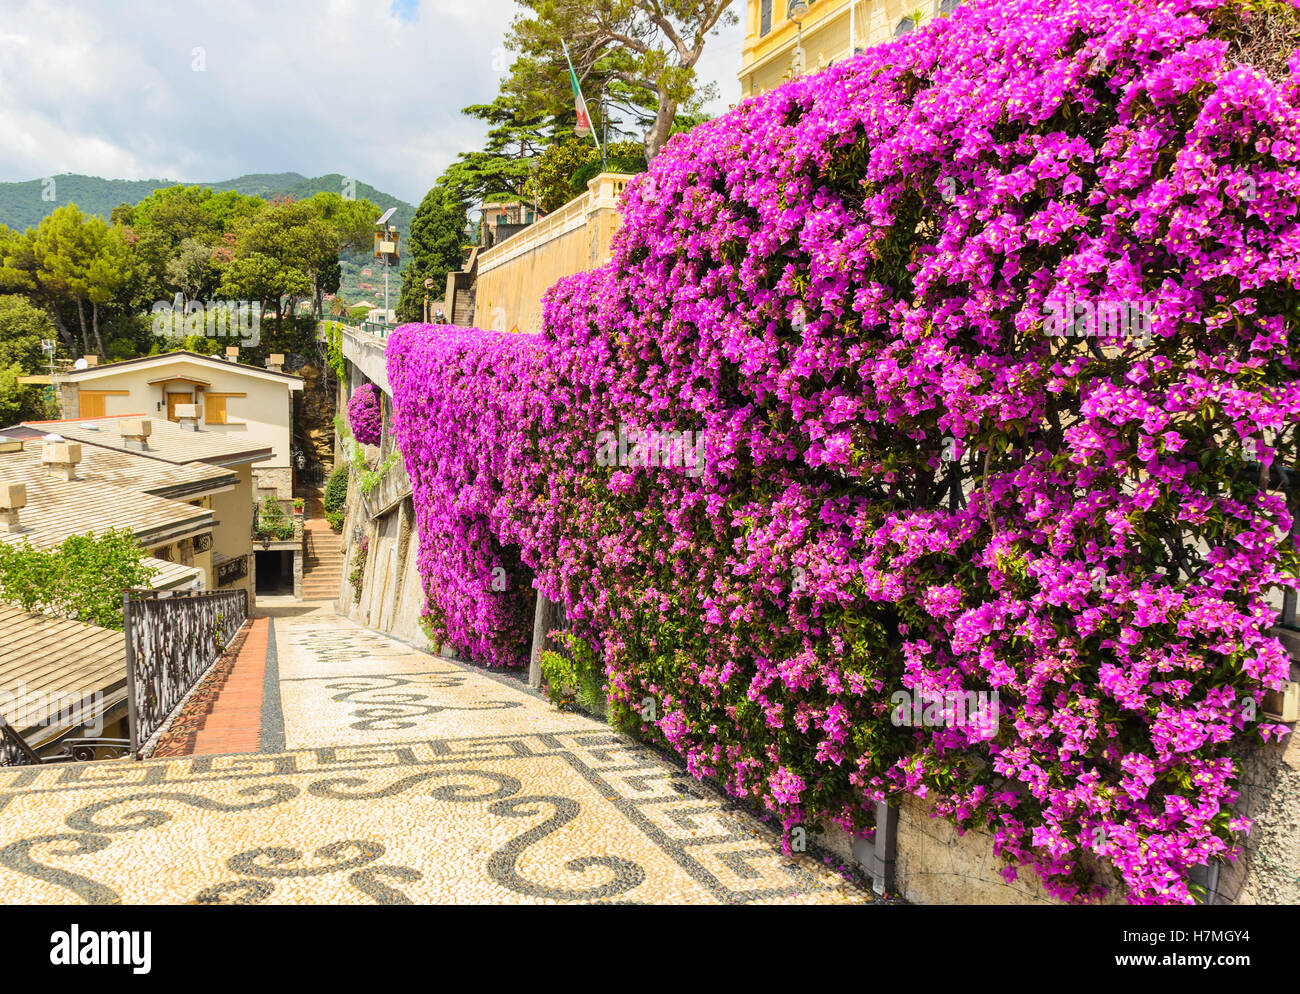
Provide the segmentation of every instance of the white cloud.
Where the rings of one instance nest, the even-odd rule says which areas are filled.
[[[9,0],[0,14],[0,180],[24,180],[67,172],[126,179],[221,180],[245,173],[294,171],[310,176],[339,171],[416,203],[457,153],[478,147],[485,128],[458,113],[463,106],[492,99],[500,79],[493,58],[517,9],[512,0],[402,0],[276,0],[201,0],[191,5],[152,0]],[[739,29],[731,28],[709,41],[700,69],[719,83],[721,98],[709,109],[716,114],[738,98]],[[194,71],[197,49],[201,49],[202,71]]]

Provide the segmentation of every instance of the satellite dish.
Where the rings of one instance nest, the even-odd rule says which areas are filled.
[[[391,218],[395,213],[397,209],[395,206],[386,210],[376,223],[379,226],[386,225]]]
[[[60,435],[56,433],[51,433],[43,437],[43,442],[50,443],[59,443],[66,440]]]
[[[79,370],[83,370],[88,368],[88,361],[83,357],[76,360],[74,364],[74,369]]]

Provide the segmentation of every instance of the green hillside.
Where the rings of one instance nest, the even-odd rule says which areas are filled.
[[[123,203],[135,204],[157,189],[177,185],[180,181],[164,180],[110,180],[78,174],[64,174],[53,177],[53,199],[41,199],[47,184],[42,180],[0,183],[0,224],[19,230],[35,225],[46,215],[63,204],[73,203],[85,213],[108,218],[114,208]],[[231,190],[268,199],[279,195],[305,199],[319,192],[345,193],[342,175],[335,173],[309,178],[295,172],[249,174],[228,180],[182,184],[209,188],[219,192]],[[383,272],[367,252],[342,255],[343,295],[353,300],[363,297],[382,304]],[[357,198],[370,200],[382,210],[397,207],[392,223],[397,226],[405,242],[415,207],[364,182],[356,181],[354,193]],[[390,273],[390,301],[395,305],[401,274],[407,262],[406,257]],[[360,282],[372,283],[378,290],[360,289]],[[372,268],[373,277],[360,275],[363,268]]]

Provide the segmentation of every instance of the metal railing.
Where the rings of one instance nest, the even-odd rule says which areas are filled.
[[[225,650],[249,615],[249,598],[246,589],[206,592],[182,592],[159,596],[159,592],[136,589],[124,594],[129,735],[132,753],[137,756],[187,694]]]
[[[17,732],[4,717],[0,714],[0,767],[27,765],[39,765],[44,761]]]
[[[397,327],[396,323],[390,324],[386,322],[365,320],[360,322],[350,318],[332,318],[328,317],[321,320],[320,325],[323,332],[326,325],[338,325],[342,329],[350,330],[355,333],[362,332],[377,337],[386,338],[391,330]]]
[[[59,752],[42,754],[32,747],[26,739],[0,714],[0,767],[50,764],[73,761],[78,762],[92,761],[100,759],[121,758],[131,755],[131,743],[125,739],[101,737],[67,737],[56,740],[54,744],[59,747]]]

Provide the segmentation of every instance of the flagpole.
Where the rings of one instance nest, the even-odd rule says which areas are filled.
[[[583,109],[590,120],[589,111],[578,81],[577,75],[567,49],[567,44],[562,37],[562,48],[571,76],[575,88]],[[603,161],[604,153],[594,123],[591,127],[592,136]]]

